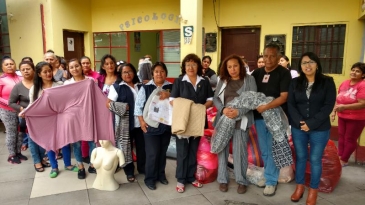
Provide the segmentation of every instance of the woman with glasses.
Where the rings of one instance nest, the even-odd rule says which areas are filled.
[[[151,94],[157,89],[161,89],[158,94],[160,95],[160,99],[165,99],[169,97],[172,88],[172,84],[166,80],[168,72],[166,65],[162,62],[157,62],[151,67],[153,79],[146,84],[142,86],[138,93],[135,106],[134,115],[138,117],[142,129],[144,133],[145,147],[146,154],[145,177],[144,181],[147,187],[152,190],[156,189],[155,181],[158,181],[165,185],[168,184],[165,173],[166,161],[166,153],[170,142],[171,134],[171,126],[156,122],[148,118],[148,112],[143,110],[149,108],[148,100]]]
[[[205,105],[207,109],[213,105],[213,96],[214,94],[209,81],[207,78],[202,77],[203,71],[203,67],[200,58],[195,54],[188,54],[182,61],[180,77],[174,81],[173,88],[170,95],[170,103],[173,105],[174,98],[184,98],[192,101],[195,103]],[[198,145],[200,140],[200,136],[189,136],[186,138],[176,138],[177,163],[176,174],[177,182],[176,191],[182,194],[185,190],[185,183],[191,183],[194,187],[201,188],[202,184],[195,179],[195,174],[197,166],[197,162],[196,158]],[[204,126],[207,128],[207,118]]]
[[[292,80],[289,90],[288,99],[288,109],[293,141],[295,149],[296,160],[295,171],[295,180],[297,184],[295,192],[292,194],[291,199],[294,202],[298,202],[304,193],[305,173],[307,161],[310,162],[311,177],[309,187],[309,191],[306,203],[308,205],[312,205],[316,204],[318,188],[322,171],[322,156],[330,136],[330,129],[331,127],[329,115],[330,115],[334,106],[336,98],[336,88],[333,78],[322,74],[322,67],[319,59],[315,53],[307,52],[302,55],[300,59],[298,68],[300,76]],[[308,143],[310,148],[308,153]]]
[[[140,174],[145,172],[145,160],[146,156],[144,139],[143,134],[138,117],[134,117],[135,103],[138,91],[141,86],[135,67],[132,64],[128,63],[122,67],[120,75],[122,83],[111,85],[108,96],[107,107],[118,117],[115,121],[115,135],[117,147],[122,150],[125,156],[125,161],[126,165],[124,168],[125,173],[129,182],[135,182],[134,168],[134,164],[132,159],[133,139],[135,142],[137,158],[137,169]]]
[[[365,74],[365,63],[359,62],[352,65],[350,75],[350,79],[344,81],[340,86],[338,91],[338,95],[336,100],[336,104],[331,115],[333,122],[337,113],[338,117],[338,130],[339,134],[338,147],[338,154],[340,158],[341,165],[344,167],[348,165],[348,161],[351,155],[355,150],[357,145],[357,141],[360,136],[365,125],[365,80],[364,82]]]

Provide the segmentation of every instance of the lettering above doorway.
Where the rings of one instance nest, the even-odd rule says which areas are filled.
[[[144,22],[149,22],[150,20],[155,21],[159,20],[163,20],[167,19],[167,20],[175,22],[177,24],[179,24],[180,20],[181,17],[179,15],[163,13],[160,14],[154,13],[150,15],[149,15],[134,17],[136,18],[131,18],[131,20],[128,20],[123,23],[119,25],[120,29],[123,31],[134,25],[143,23]]]

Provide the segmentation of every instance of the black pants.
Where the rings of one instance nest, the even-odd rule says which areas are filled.
[[[197,167],[197,163],[196,158],[198,146],[200,141],[200,137],[191,137],[187,139],[185,138],[182,139],[176,138],[176,144],[177,160],[176,177],[178,182],[183,184],[188,183],[190,183],[195,181],[195,174]]]
[[[139,127],[131,130],[130,132],[131,150],[133,150],[133,141],[134,139],[135,149],[136,147],[137,165],[137,169],[138,173],[145,173],[145,166],[146,158],[145,145],[143,133],[143,131]],[[124,171],[126,175],[134,175],[134,163],[129,163],[124,167]]]
[[[165,171],[166,165],[166,154],[170,141],[171,135],[171,131],[167,131],[160,135],[151,135],[144,132],[145,147],[146,155],[145,178],[145,184],[153,185],[158,180],[162,180],[166,179]]]

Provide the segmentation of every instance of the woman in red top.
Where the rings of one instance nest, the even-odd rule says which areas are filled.
[[[9,153],[8,162],[15,164],[20,164],[22,160],[27,160],[27,157],[21,154],[22,135],[18,135],[18,130],[17,132],[18,124],[18,119],[17,112],[12,108],[7,104],[9,104],[8,100],[10,96],[11,91],[16,84],[22,81],[21,77],[17,76],[16,72],[16,68],[15,61],[10,58],[4,58],[2,61],[2,69],[4,73],[0,78],[0,116],[5,126],[6,132],[6,145],[8,149]]]
[[[354,64],[351,68],[350,79],[343,82],[340,86],[338,91],[338,95],[336,100],[336,104],[331,115],[332,121],[334,121],[335,116],[337,112],[338,118],[338,130],[339,134],[338,147],[338,152],[342,166],[348,166],[348,160],[355,149],[356,149],[357,141],[365,125],[365,81],[363,80],[365,77],[365,63],[358,62]]]

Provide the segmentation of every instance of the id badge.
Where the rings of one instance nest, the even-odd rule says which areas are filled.
[[[263,79],[262,82],[263,83],[268,83],[270,76],[270,74],[265,74]]]

